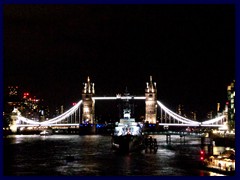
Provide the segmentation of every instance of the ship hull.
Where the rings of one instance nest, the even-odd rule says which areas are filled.
[[[144,149],[143,142],[143,140],[141,136],[125,135],[123,136],[113,136],[112,139],[112,149],[117,151],[120,152],[126,153],[129,152],[138,151]]]

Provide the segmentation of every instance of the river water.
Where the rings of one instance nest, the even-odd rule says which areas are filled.
[[[83,136],[75,135],[53,135],[49,136],[29,135],[11,135],[4,138],[4,175],[7,176],[88,176],[216,176],[221,174],[219,174],[199,169],[200,149],[200,138],[190,138],[186,137],[186,144],[181,143],[179,136],[172,136],[171,146],[166,144],[166,136],[162,135],[154,135],[151,137],[156,138],[159,146],[157,152],[147,152],[143,151],[126,154],[117,154],[111,150],[111,136],[93,135],[87,135]]]

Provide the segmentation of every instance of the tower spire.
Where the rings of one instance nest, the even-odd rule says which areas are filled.
[[[157,113],[157,92],[156,83],[153,84],[152,80],[152,76],[150,76],[150,81],[151,82],[147,83],[147,86],[145,90],[145,98],[146,96],[145,103],[145,121],[151,123],[156,123]]]
[[[95,117],[95,103],[93,97],[95,93],[94,83],[92,83],[90,82],[90,78],[88,75],[87,80],[87,81],[88,82],[84,83],[84,88],[82,92],[82,102],[83,106],[82,115],[82,123],[94,123]]]

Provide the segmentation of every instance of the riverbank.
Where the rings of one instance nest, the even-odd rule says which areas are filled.
[[[201,169],[204,170],[210,171],[221,174],[228,176],[234,176],[235,175],[235,171],[227,171],[219,168],[219,167],[211,165],[206,165],[208,166],[202,166]]]

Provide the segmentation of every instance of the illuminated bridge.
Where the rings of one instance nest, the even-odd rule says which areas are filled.
[[[141,100],[145,101],[145,122],[149,122],[151,124],[157,124],[157,123],[161,126],[175,126],[179,127],[184,126],[188,127],[192,126],[197,127],[211,127],[226,128],[227,117],[226,114],[210,119],[200,122],[193,120],[187,118],[179,115],[168,108],[160,101],[156,99],[157,90],[156,87],[156,83],[152,83],[152,77],[150,77],[150,81],[147,85],[145,91],[145,96],[132,96],[126,95],[124,96],[118,95],[110,97],[95,97],[94,94],[95,94],[94,83],[90,83],[89,77],[84,87],[82,93],[82,99],[71,108],[62,114],[58,116],[41,122],[23,117],[20,112],[14,108],[12,117],[13,121],[12,128],[25,127],[32,126],[38,127],[55,126],[59,127],[64,126],[75,127],[79,127],[80,125],[85,123],[90,124],[95,124],[95,102],[105,100]],[[159,114],[160,119],[157,122],[157,111]]]

